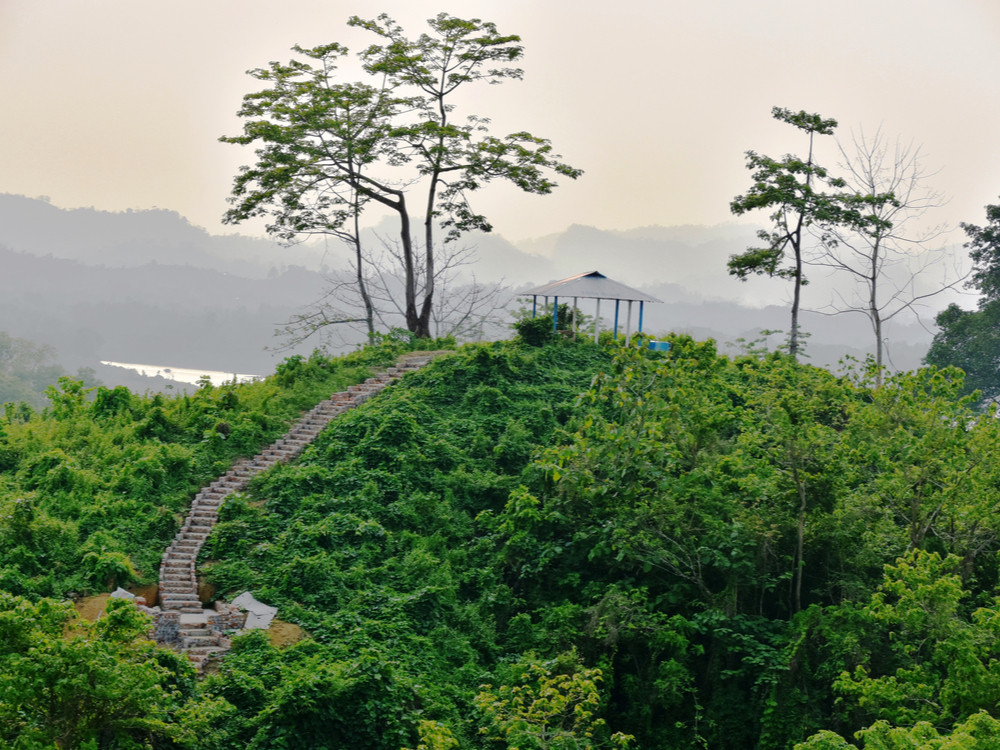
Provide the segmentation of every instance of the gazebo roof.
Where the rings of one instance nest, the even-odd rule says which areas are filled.
[[[609,278],[597,271],[580,274],[539,287],[518,293],[520,297],[528,295],[543,296],[588,298],[649,302],[663,302],[661,300]]]

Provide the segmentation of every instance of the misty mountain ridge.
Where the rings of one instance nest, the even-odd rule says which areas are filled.
[[[121,212],[110,212],[87,208],[63,209],[52,205],[45,199],[0,193],[0,245],[30,254],[76,261],[89,265],[116,267],[133,267],[155,262],[164,265],[186,265],[260,278],[287,265],[320,268],[316,249],[303,246],[286,248],[271,240],[242,235],[213,235],[189,222],[177,212],[161,209],[128,210]]]
[[[0,330],[53,346],[67,370],[101,360],[167,362],[175,366],[262,373],[271,371],[279,355],[266,349],[280,344],[273,331],[320,297],[324,288],[324,271],[349,267],[349,249],[336,239],[305,242],[288,248],[266,239],[237,235],[215,236],[174,212],[161,209],[118,212],[58,208],[43,200],[0,193]],[[664,305],[646,305],[644,329],[654,332],[676,331],[726,342],[758,339],[760,329],[787,329],[789,283],[760,277],[743,283],[728,275],[726,260],[755,242],[756,227],[743,225],[644,227],[621,231],[575,224],[561,233],[513,244],[496,234],[473,233],[460,239],[455,248],[474,250],[475,261],[459,270],[462,276],[484,282],[501,281],[517,291],[593,269],[661,298]],[[829,317],[804,313],[802,320],[816,364],[832,364],[846,351],[862,357],[872,336],[863,315]],[[914,320],[893,324],[889,334],[903,369],[916,367],[932,336]],[[804,291],[804,307],[823,307],[836,283],[817,275]],[[394,224],[388,219],[364,231],[366,247],[393,241]],[[292,352],[308,353],[317,342],[310,341]]]
[[[315,272],[346,267],[350,260],[349,250],[337,239],[312,239],[288,247],[269,239],[240,235],[212,235],[172,210],[155,209],[108,212],[89,208],[61,209],[43,199],[0,193],[0,244],[15,251],[76,261],[90,266],[136,267],[154,263],[163,266],[185,266],[231,273],[251,278],[264,278],[296,265]],[[457,241],[456,247],[475,249],[475,262],[463,271],[484,281],[505,280],[509,285],[538,284],[595,268],[631,285],[670,281],[688,286],[690,293],[701,294],[690,287],[701,279],[725,275],[725,261],[753,238],[755,229],[736,225],[667,227],[646,227],[623,231],[613,231],[575,224],[560,234],[513,244],[497,234],[471,233]],[[365,244],[370,247],[393,241],[398,230],[390,217],[363,231]],[[730,298],[740,299],[738,284]]]

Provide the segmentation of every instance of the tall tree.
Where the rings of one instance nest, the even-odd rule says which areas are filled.
[[[963,246],[969,250],[973,265],[971,277],[965,286],[981,293],[977,310],[966,311],[953,304],[937,315],[936,322],[939,329],[925,358],[926,363],[940,366],[957,365],[966,371],[966,386],[968,390],[981,389],[984,398],[990,400],[1000,399],[1000,306],[1000,204],[986,205],[987,223],[983,226],[965,223],[960,225],[970,240]]]
[[[868,222],[828,226],[821,231],[822,251],[812,263],[830,267],[845,274],[855,282],[852,288],[840,291],[827,309],[833,314],[852,312],[864,314],[871,324],[875,342],[876,384],[881,385],[885,350],[884,325],[902,313],[913,310],[926,300],[955,286],[963,279],[962,273],[946,266],[947,255],[943,249],[933,251],[926,246],[942,235],[942,226],[914,227],[931,210],[944,204],[941,195],[926,186],[927,174],[922,163],[920,148],[897,141],[892,145],[879,129],[871,139],[862,132],[853,136],[850,148],[838,142],[846,176],[847,190],[853,194],[858,205],[866,203]],[[940,280],[931,287],[926,286],[931,272],[938,272]]]
[[[385,13],[373,21],[352,17],[348,24],[371,32],[383,40],[360,53],[364,69],[376,84],[336,82],[337,61],[349,51],[337,43],[295,51],[311,59],[252,71],[251,75],[272,85],[270,89],[246,95],[240,115],[246,119],[243,135],[221,140],[245,145],[259,144],[256,166],[244,168],[235,180],[227,223],[267,214],[274,219],[268,230],[287,240],[316,232],[336,233],[373,202],[391,210],[398,218],[407,329],[422,337],[429,336],[435,289],[436,228],[446,227],[445,243],[472,229],[490,231],[489,221],[469,205],[469,194],[495,179],[507,180],[528,193],[545,194],[555,188],[552,173],[575,178],[582,172],[559,161],[549,142],[522,131],[499,137],[490,135],[485,118],[472,115],[463,124],[454,120],[454,93],[466,83],[497,83],[522,77],[522,70],[510,66],[524,54],[518,35],[501,35],[494,24],[477,19],[465,20],[443,13],[428,21],[431,31],[412,41]],[[422,250],[413,241],[406,195],[424,189]],[[355,256],[362,280],[360,249]]]
[[[841,194],[824,192],[822,186],[838,190],[846,185],[843,179],[831,177],[826,169],[813,161],[814,140],[816,135],[832,135],[838,121],[802,111],[796,112],[775,106],[771,114],[776,120],[790,124],[808,135],[808,150],[805,158],[788,154],[778,160],[752,151],[746,152],[747,168],[752,172],[753,186],[743,195],[737,196],[731,203],[731,212],[737,216],[759,208],[771,210],[772,229],[758,231],[758,238],[764,243],[731,257],[728,263],[729,273],[745,281],[750,275],[766,275],[790,280],[794,283],[788,351],[795,358],[800,348],[798,322],[802,287],[806,282],[804,271],[805,260],[804,253],[810,227],[824,227],[865,223],[857,208]]]
[[[398,213],[407,238],[409,231],[405,194],[389,181],[371,178],[367,167],[390,155],[393,116],[410,104],[396,96],[388,86],[335,82],[338,63],[349,51],[337,43],[307,49],[296,46],[295,51],[315,62],[292,61],[287,64],[272,62],[268,68],[249,71],[254,78],[270,83],[271,88],[246,95],[238,115],[246,119],[242,136],[220,138],[224,142],[246,145],[258,144],[256,165],[242,168],[234,181],[230,208],[224,216],[225,223],[236,223],[261,215],[271,219],[266,231],[289,244],[317,234],[335,236],[351,246],[357,271],[358,291],[364,302],[369,333],[373,333],[373,308],[364,284],[358,219],[368,202],[375,202]]]

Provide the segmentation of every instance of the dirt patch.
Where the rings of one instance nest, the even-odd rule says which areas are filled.
[[[203,577],[199,576],[196,578],[197,584],[197,594],[200,600],[204,605],[212,602],[217,598],[217,588],[213,585],[205,581]]]
[[[91,622],[96,621],[104,610],[109,597],[108,593],[92,596],[84,597],[74,602],[74,607],[79,618]]]
[[[91,622],[96,621],[104,610],[110,597],[107,593],[83,597],[74,601],[73,605],[79,618]],[[158,584],[151,584],[144,586],[132,587],[128,589],[129,593],[145,599],[147,606],[152,606],[157,603],[158,589]]]
[[[300,641],[306,637],[306,633],[302,628],[297,625],[276,619],[271,622],[268,632],[269,639],[271,644],[276,647],[282,647],[291,645]]]
[[[151,607],[157,604],[158,590],[158,584],[148,584],[150,585],[143,586],[129,587],[127,590],[136,596],[144,598],[147,606]]]

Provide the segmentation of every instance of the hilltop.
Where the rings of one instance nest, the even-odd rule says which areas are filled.
[[[54,737],[186,747],[445,748],[555,747],[553,736],[586,747],[848,748],[859,730],[858,746],[881,747],[880,739],[934,736],[996,737],[996,633],[1000,531],[993,510],[1000,422],[978,418],[956,372],[927,371],[894,377],[877,389],[862,371],[847,379],[779,355],[725,358],[710,344],[673,336],[667,355],[586,342],[478,344],[437,359],[331,423],[294,464],[275,466],[227,501],[197,563],[212,598],[249,590],[309,635],[296,645],[275,648],[260,632],[238,636],[212,676],[196,682],[192,666],[140,639],[144,622],[127,605],[114,604],[109,619],[77,636],[62,634],[67,610],[50,597],[155,581],[155,566],[195,488],[280,434],[297,412],[397,357],[406,345],[391,342],[342,358],[289,359],[264,383],[201,388],[194,396],[138,397],[122,389],[98,389],[92,402],[70,385],[44,414],[7,413],[0,424],[0,743],[51,743]]]

